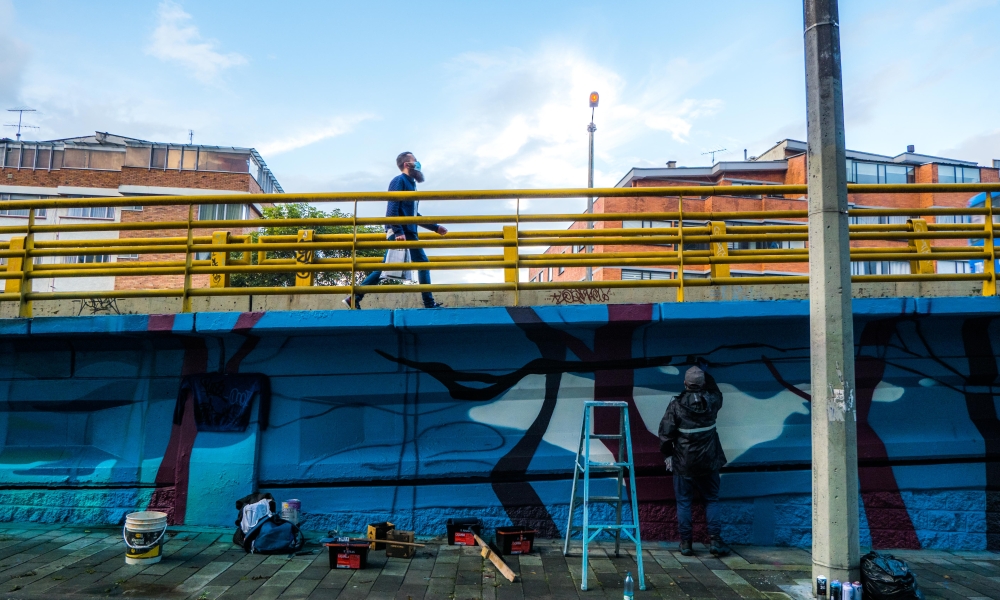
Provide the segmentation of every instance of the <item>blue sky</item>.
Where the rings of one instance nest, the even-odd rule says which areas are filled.
[[[0,102],[7,106],[27,105],[37,109],[27,139],[66,137],[101,130],[157,141],[183,142],[192,128],[197,143],[257,147],[288,191],[381,190],[395,173],[394,156],[403,149],[418,153],[428,178],[424,189],[585,186],[587,95],[593,88],[603,96],[597,112],[596,185],[614,185],[632,166],[658,166],[673,158],[686,166],[708,164],[704,151],[726,148],[716,159],[742,159],[744,147],[754,156],[781,138],[805,136],[801,3],[797,2],[413,2],[114,1],[0,0]],[[1000,49],[1000,4],[996,1],[841,1],[848,147],[893,155],[914,143],[919,151],[989,163],[1000,156]]]

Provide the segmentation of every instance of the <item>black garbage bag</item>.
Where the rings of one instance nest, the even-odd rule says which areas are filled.
[[[924,596],[918,587],[915,576],[909,569],[906,563],[890,555],[873,551],[861,558],[861,579],[864,591],[864,600],[923,600]]]

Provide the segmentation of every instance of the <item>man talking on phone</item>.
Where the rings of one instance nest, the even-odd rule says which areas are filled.
[[[388,188],[389,192],[416,191],[416,184],[424,181],[420,163],[411,152],[403,152],[397,156],[396,162],[401,174],[392,179]],[[386,217],[406,217],[421,216],[417,208],[418,201],[408,200],[390,200],[387,205]],[[414,241],[419,240],[415,224],[388,224],[386,229],[396,241]],[[411,262],[429,262],[425,251],[421,248],[408,249]],[[431,292],[423,292],[421,296],[425,308],[441,308],[443,304],[436,302]],[[381,277],[382,271],[373,271],[362,281],[361,286],[376,285]],[[443,226],[431,224],[422,224],[419,226],[444,236],[448,230]],[[418,283],[423,284],[431,284],[430,274],[428,270],[420,270],[418,274]],[[360,308],[364,294],[355,294],[353,308]],[[351,308],[351,297],[343,299],[344,304]]]

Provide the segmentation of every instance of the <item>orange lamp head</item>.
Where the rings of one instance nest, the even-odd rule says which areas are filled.
[[[596,91],[590,93],[589,100],[589,106],[593,108],[597,108],[599,101],[599,95]]]

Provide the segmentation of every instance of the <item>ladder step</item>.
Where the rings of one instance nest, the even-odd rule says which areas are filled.
[[[590,439],[611,440],[619,440],[623,439],[623,435],[611,434],[591,434],[588,436]]]
[[[636,529],[635,525],[629,524],[612,524],[600,525],[590,524],[587,528],[588,530],[607,529],[612,529],[627,530]]]
[[[618,466],[606,463],[590,463],[590,469],[591,473],[598,472],[602,473],[613,472],[621,472],[623,468],[629,466],[628,463],[622,463]],[[578,463],[577,468],[582,474],[585,470],[584,467]]]
[[[577,497],[577,500],[584,503],[607,503],[616,504],[621,503],[626,501],[626,499],[618,497],[610,496],[590,496],[585,502],[582,497]]]

